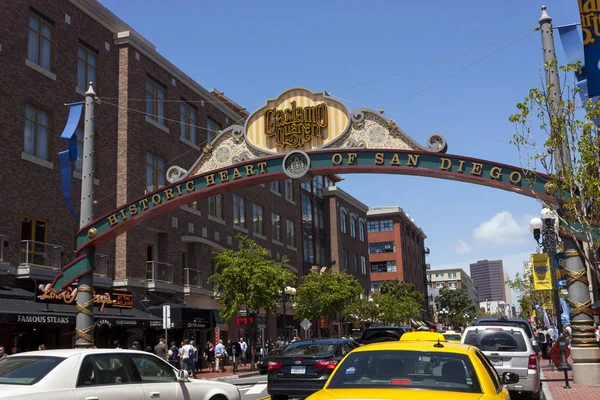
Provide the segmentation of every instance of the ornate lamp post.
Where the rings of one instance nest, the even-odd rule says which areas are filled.
[[[286,315],[286,304],[289,300],[290,296],[295,296],[297,292],[297,289],[293,287],[289,286],[288,286],[283,290],[282,294],[283,316],[283,337],[284,343],[287,342],[287,337],[286,322],[287,324]]]
[[[567,371],[571,369],[566,357],[566,344],[564,336],[562,334],[563,330],[561,318],[561,309],[559,300],[558,285],[556,271],[554,264],[557,246],[559,242],[558,227],[558,216],[555,211],[545,208],[541,210],[541,218],[536,217],[531,219],[530,224],[530,228],[537,243],[542,247],[544,252],[548,254],[552,281],[554,306],[557,317],[557,322],[556,327],[561,357],[561,362],[557,369],[564,371],[565,383],[565,388],[569,387]]]

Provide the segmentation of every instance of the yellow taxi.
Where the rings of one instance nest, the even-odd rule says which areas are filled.
[[[460,343],[461,341],[462,336],[460,332],[453,331],[449,330],[451,331],[446,331],[442,333],[446,340],[453,343]]]
[[[405,333],[399,341],[377,343],[357,348],[348,354],[338,365],[322,389],[307,398],[309,400],[353,399],[420,400],[440,399],[449,400],[506,400],[510,399],[508,391],[503,385],[519,382],[518,375],[508,372],[499,377],[493,367],[486,358],[476,347],[448,342],[432,331],[413,334]]]

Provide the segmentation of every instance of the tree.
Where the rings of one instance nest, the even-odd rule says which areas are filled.
[[[517,272],[514,279],[507,282],[508,286],[513,290],[519,294],[519,303],[520,309],[519,318],[527,319],[531,315],[533,310],[543,311],[542,310],[545,304],[548,309],[553,309],[552,304],[553,303],[551,290],[535,290],[534,285],[532,268],[530,262],[525,262],[523,266],[523,273],[521,274]],[[539,325],[543,325],[542,313],[536,313]]]
[[[477,309],[465,289],[450,289],[445,287],[440,289],[439,295],[435,297],[435,300],[438,310],[446,309],[450,320],[454,326],[466,326],[468,322],[475,318],[477,314]]]
[[[312,272],[303,276],[301,283],[298,287],[296,297],[297,311],[296,318],[299,320],[308,319],[313,321],[318,320],[323,316],[336,316],[344,310],[347,305],[357,300],[363,291],[362,287],[356,279],[343,271],[338,273],[328,270],[322,273]]]
[[[208,279],[209,283],[214,285],[214,289],[218,296],[218,301],[221,306],[220,314],[227,321],[238,314],[241,306],[245,307],[248,317],[256,315],[260,309],[273,312],[277,305],[283,288],[296,280],[296,275],[281,265],[286,261],[277,262],[272,259],[268,251],[246,236],[238,235],[239,245],[238,250],[227,249],[222,252],[215,252],[214,256],[217,272]],[[254,348],[254,337],[256,322],[254,317],[250,332],[250,348]],[[254,369],[254,358],[251,363]]]
[[[561,220],[560,229],[564,233],[585,239],[590,250],[584,248],[580,241],[576,241],[579,250],[598,279],[600,279],[599,257],[600,239],[597,228],[600,223],[600,135],[597,123],[600,119],[600,105],[587,98],[579,101],[581,90],[576,84],[573,72],[580,72],[581,66],[577,63],[558,68],[563,73],[562,81],[567,83],[559,94],[559,101],[555,100],[553,93],[559,89],[542,83],[540,87],[531,89],[523,102],[517,104],[518,111],[509,118],[516,130],[512,142],[517,146],[523,167],[535,172],[539,171],[548,175],[549,179],[545,186],[548,198],[537,198],[543,207],[558,208],[558,213]],[[549,71],[557,68],[555,63],[548,63],[544,66]],[[529,175],[530,184],[534,185],[534,175]],[[573,76],[572,80],[567,79],[569,75]]]
[[[364,328],[365,324],[371,324],[379,319],[379,310],[377,305],[374,301],[367,299],[357,299],[349,304],[343,309],[342,313],[347,320],[352,322],[353,326],[356,328]]]
[[[375,302],[379,305],[380,312],[384,323],[390,324],[399,323],[408,323],[411,318],[415,318],[419,316],[424,299],[424,294],[416,290],[413,284],[402,281],[395,280],[386,282],[382,285],[380,294],[374,298]]]

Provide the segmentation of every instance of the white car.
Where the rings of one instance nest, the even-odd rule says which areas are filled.
[[[236,386],[222,382],[193,379],[188,379],[187,371],[179,371],[164,360],[151,353],[132,350],[110,349],[65,349],[21,353],[7,357],[0,361],[0,397],[4,400],[29,400],[33,399],[56,400],[102,400],[107,399],[148,400],[152,399],[169,400],[241,400],[240,393]]]

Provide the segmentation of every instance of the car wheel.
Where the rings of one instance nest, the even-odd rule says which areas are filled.
[[[273,395],[269,397],[271,397],[271,400],[287,400],[288,398],[288,396],[286,395]]]

